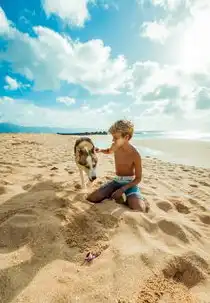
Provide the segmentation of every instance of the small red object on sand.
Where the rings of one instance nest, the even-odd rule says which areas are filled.
[[[90,262],[94,259],[98,257],[101,253],[99,252],[100,253],[96,253],[88,252],[85,258],[85,261]]]

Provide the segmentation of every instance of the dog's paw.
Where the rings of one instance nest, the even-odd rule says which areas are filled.
[[[78,183],[76,183],[74,187],[76,188],[74,189],[81,189],[82,188],[80,184]]]

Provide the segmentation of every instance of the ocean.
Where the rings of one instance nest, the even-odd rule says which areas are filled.
[[[210,141],[210,133],[205,132],[191,131],[172,131],[171,132],[165,131],[146,131],[136,132],[134,135],[134,139],[156,139],[154,138],[163,139],[183,139],[187,140],[204,141]]]
[[[210,133],[193,132],[191,131],[181,132],[147,131],[142,132],[136,132],[134,135],[132,140],[135,146],[142,156],[143,157],[147,157],[147,156],[169,162],[179,164],[198,166],[206,167],[210,167],[210,161],[206,155],[206,150],[202,147],[207,144],[210,149]],[[106,136],[100,137],[95,136],[94,141],[97,147],[102,148],[106,148],[110,146],[112,139],[110,135]],[[164,142],[161,147],[160,144],[150,144],[149,139],[158,139]],[[167,139],[173,139],[175,140],[170,140],[170,144],[167,143]],[[145,146],[145,142],[148,142],[148,146]],[[173,144],[172,148],[168,147]]]

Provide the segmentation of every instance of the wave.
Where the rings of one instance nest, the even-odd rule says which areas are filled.
[[[134,137],[135,139],[142,138],[163,138],[180,139],[193,140],[206,141],[210,141],[210,133],[197,131],[187,130],[185,131],[141,131],[135,132]]]

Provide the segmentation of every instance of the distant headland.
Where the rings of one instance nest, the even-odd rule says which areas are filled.
[[[108,133],[104,131],[97,131],[93,132],[93,131],[91,132],[77,132],[65,133],[61,133],[59,132],[56,134],[61,135],[71,135],[80,136],[95,135],[107,135]]]
[[[96,129],[84,128],[67,128],[57,127],[37,126],[29,126],[17,125],[12,123],[4,122],[0,123],[0,133],[36,133],[43,134],[41,133],[68,135],[104,135],[107,133],[103,131],[97,131]]]

